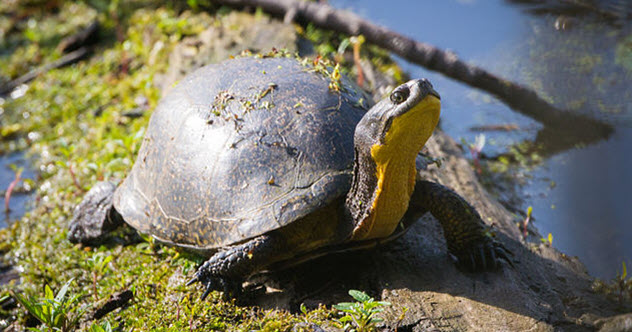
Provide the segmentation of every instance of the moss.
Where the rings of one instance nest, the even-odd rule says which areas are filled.
[[[98,247],[77,247],[66,240],[66,228],[75,206],[89,187],[100,180],[121,180],[129,170],[141,143],[150,112],[157,104],[160,94],[155,82],[158,76],[166,71],[167,58],[171,50],[184,36],[196,34],[219,21],[208,14],[161,7],[147,1],[105,2],[61,2],[53,12],[31,9],[26,2],[20,2],[17,9],[1,8],[0,32],[6,36],[0,55],[1,75],[8,80],[62,56],[55,49],[59,40],[97,18],[102,27],[101,41],[90,58],[71,66],[52,70],[34,80],[21,98],[3,100],[0,106],[7,116],[0,118],[3,134],[0,145],[3,152],[26,148],[41,176],[32,210],[17,223],[0,232],[0,244],[6,256],[20,272],[21,283],[1,286],[0,297],[10,289],[41,297],[45,283],[55,291],[73,277],[75,281],[70,292],[81,295],[79,306],[90,312],[104,303],[111,295],[126,289],[134,290],[134,299],[126,309],[113,312],[99,321],[85,323],[84,327],[107,322],[131,330],[156,330],[177,331],[192,327],[207,330],[248,330],[283,331],[306,319],[317,323],[331,316],[331,311],[323,307],[300,317],[281,310],[266,310],[250,307],[240,307],[220,299],[216,292],[207,301],[199,301],[200,288],[184,286],[184,276],[190,275],[201,259],[173,248],[161,246],[149,241],[124,245],[114,243]],[[18,327],[26,323],[25,311],[18,309],[0,314],[7,319],[16,314]],[[6,15],[18,11],[26,15],[18,22],[10,22]],[[146,110],[141,117],[133,119],[124,115],[132,109]]]
[[[312,24],[308,24],[305,28],[298,28],[297,31],[301,36],[314,44],[314,52],[324,58],[331,58],[342,66],[342,73],[348,75],[357,76],[357,68],[353,66],[352,56],[346,56],[345,53],[351,44],[349,36],[331,31],[317,28]],[[364,59],[369,59],[374,67],[389,76],[394,78],[397,84],[404,83],[408,78],[401,68],[395,63],[386,50],[373,45],[364,44],[360,51],[360,57]]]
[[[0,289],[0,299],[13,290],[41,298],[45,284],[56,291],[70,279],[75,280],[69,292],[80,297],[79,306],[91,313],[116,293],[130,288],[135,295],[129,306],[94,322],[85,321],[81,327],[113,325],[125,330],[153,330],[178,331],[193,328],[204,330],[245,330],[286,331],[299,322],[332,322],[334,311],[323,306],[297,315],[281,310],[265,310],[255,307],[242,307],[221,299],[219,293],[214,293],[205,301],[198,301],[202,291],[197,287],[184,287],[185,276],[189,276],[204,259],[170,247],[162,246],[145,237],[143,242],[124,241],[127,237],[123,234],[110,243],[99,247],[81,247],[68,243],[66,228],[75,207],[89,187],[101,180],[120,181],[127,174],[140,147],[149,118],[160,97],[159,79],[167,70],[169,54],[184,37],[198,34],[209,27],[225,24],[226,7],[208,14],[146,0],[122,1],[89,0],[80,2],[19,0],[0,2],[0,84],[62,57],[56,46],[64,38],[98,19],[101,26],[100,39],[91,57],[74,65],[49,71],[22,89],[23,97],[0,99],[0,153],[21,150],[31,155],[40,176],[32,209],[18,222],[0,231],[0,250],[21,274],[20,284],[3,285]],[[339,47],[348,37],[307,26],[302,36],[316,44],[317,58],[310,60],[312,68],[331,79],[332,89],[348,87],[340,79],[340,74],[353,73],[350,62]],[[400,81],[407,79],[384,50],[369,45],[362,48],[361,56]],[[19,308],[0,312],[0,318],[23,328],[28,321],[25,310]],[[187,1],[191,8],[206,7],[206,1]],[[254,56],[291,56],[285,52],[278,51],[274,54],[260,54]],[[139,110],[141,117],[130,117],[125,114]],[[255,99],[265,96],[262,91]]]

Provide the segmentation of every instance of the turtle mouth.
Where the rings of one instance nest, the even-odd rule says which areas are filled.
[[[435,90],[433,86],[428,79],[424,78],[420,78],[422,79],[411,80],[418,88],[422,97],[422,98],[428,95],[432,95],[439,99],[441,99],[439,93]]]
[[[440,100],[441,100],[441,97],[439,93],[431,86],[430,87],[430,88],[428,92],[428,95],[430,95],[435,97]]]

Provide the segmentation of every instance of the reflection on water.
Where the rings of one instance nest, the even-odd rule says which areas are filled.
[[[22,168],[21,179],[34,179],[34,172],[29,167],[28,162],[24,159],[24,155],[20,153],[14,153],[9,155],[0,155],[0,193],[2,193],[2,203],[0,207],[0,228],[6,227],[9,222],[13,222],[20,218],[24,214],[26,205],[30,196],[30,195],[18,190],[12,193],[9,204],[10,210],[8,214],[5,210],[5,193],[10,184],[15,178],[15,169]],[[18,188],[22,188],[24,186],[17,186]]]
[[[632,90],[628,88],[632,82],[632,30],[618,22],[602,23],[596,15],[586,15],[590,10],[581,12],[582,16],[568,14],[559,9],[534,16],[529,10],[534,7],[489,0],[416,1],[392,0],[386,8],[382,0],[331,0],[332,5],[341,8],[349,8],[366,18],[421,41],[454,51],[463,59],[504,77],[529,86],[560,108],[566,108],[608,121],[616,126],[616,133],[607,141],[554,154],[546,159],[544,164],[532,173],[534,179],[524,187],[524,208],[533,206],[537,226],[542,234],[553,233],[554,245],[567,254],[579,256],[593,275],[605,278],[613,277],[624,259],[632,266],[632,214],[628,207],[632,205]],[[428,77],[441,93],[443,102],[442,127],[453,137],[473,141],[476,134],[469,127],[490,124],[518,123],[522,131],[485,133],[489,143],[484,151],[489,154],[503,151],[507,145],[527,139],[534,140],[541,125],[515,113],[485,93],[445,78],[440,75],[401,61],[403,67],[416,77]],[[603,10],[609,10],[625,2],[612,0],[603,3]],[[551,180],[556,184],[552,189]]]
[[[621,268],[621,262],[625,259],[629,267],[632,259],[632,225],[630,221],[632,202],[632,174],[632,159],[628,152],[632,152],[632,129],[620,127],[609,141],[559,154],[549,159],[546,170],[540,171],[536,174],[549,176],[556,182],[556,186],[547,196],[542,184],[534,182],[525,189],[532,194],[526,201],[533,206],[538,218],[537,224],[541,231],[554,234],[554,245],[569,254],[580,256],[593,274],[605,278],[612,278]]]

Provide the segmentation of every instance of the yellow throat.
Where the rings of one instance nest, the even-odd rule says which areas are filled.
[[[375,191],[372,205],[366,218],[359,223],[353,231],[352,240],[358,240],[387,237],[392,234],[407,210],[410,198],[414,189],[416,178],[416,156],[429,138],[438,123],[440,112],[440,100],[433,95],[429,95],[414,107],[402,115],[394,119],[381,144],[376,144],[371,147],[371,155],[376,164],[377,187]]]

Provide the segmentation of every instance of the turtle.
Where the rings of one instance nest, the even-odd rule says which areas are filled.
[[[118,186],[109,181],[95,184],[75,209],[68,233],[69,241],[89,244],[102,241],[111,230],[125,223],[161,242],[193,250],[208,257],[187,284],[199,282],[205,287],[203,299],[213,290],[223,291],[226,296],[239,296],[243,282],[249,275],[293,262],[302,262],[331,252],[372,247],[398,238],[424,213],[431,212],[441,223],[449,250],[458,264],[471,270],[492,270],[500,267],[500,259],[506,257],[503,247],[491,237],[479,214],[467,201],[447,187],[417,178],[416,161],[418,154],[438,124],[441,105],[440,96],[427,79],[414,79],[398,86],[386,97],[372,106],[366,94],[337,70],[327,72],[327,67],[292,57],[238,57],[199,68],[187,76],[161,100],[152,115],[136,160],[129,174]]]

